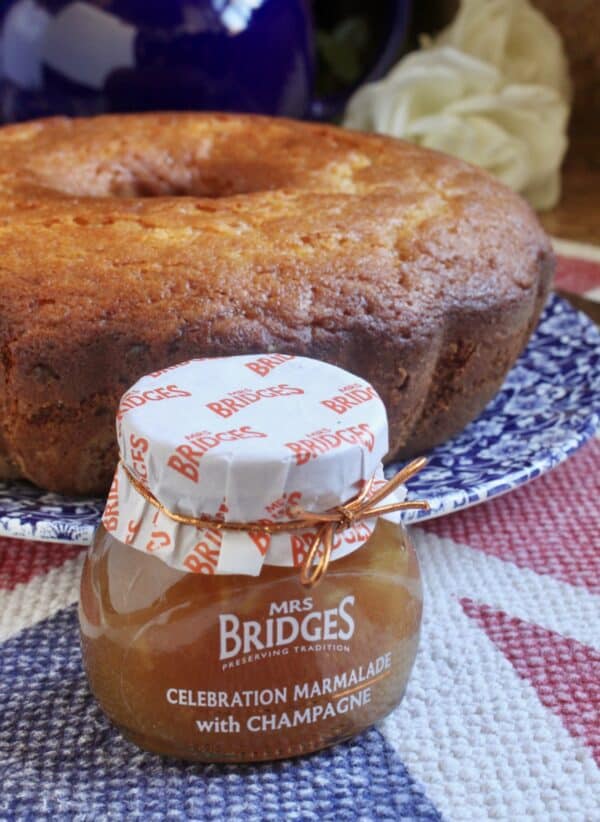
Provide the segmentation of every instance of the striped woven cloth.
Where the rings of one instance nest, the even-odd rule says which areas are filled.
[[[600,442],[592,441],[556,470],[505,496],[412,529],[423,572],[426,604],[421,647],[404,702],[385,721],[350,742],[315,755],[281,763],[251,766],[199,766],[170,761],[138,751],[108,724],[88,691],[79,653],[76,606],[83,550],[76,546],[0,540],[0,820],[118,820],[122,819],[315,820],[523,820],[591,822],[600,816]],[[600,296],[600,255],[570,244],[558,246],[562,254],[557,284],[563,290]]]

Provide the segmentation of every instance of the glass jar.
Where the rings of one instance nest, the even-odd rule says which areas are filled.
[[[417,650],[422,607],[421,581],[415,552],[402,526],[379,518],[372,536],[360,549],[333,562],[318,585],[309,589],[302,585],[297,567],[263,566],[260,576],[191,574],[174,568],[117,540],[100,527],[86,560],[81,585],[80,617],[83,658],[92,691],[109,718],[136,744],[150,751],[191,760],[241,762],[276,759],[308,753],[349,738],[387,715],[402,699]]]
[[[425,461],[417,459],[386,481],[381,460],[388,450],[388,427],[384,403],[370,384],[336,366],[283,353],[192,360],[142,377],[121,399],[116,419],[120,457],[99,530],[84,565],[81,587],[80,618],[83,658],[91,689],[109,718],[138,746],[162,754],[198,761],[242,762],[275,759],[309,753],[354,735],[389,713],[402,698],[417,650],[422,602],[418,563],[398,515],[402,508],[427,506],[423,501],[406,502],[403,484]]]

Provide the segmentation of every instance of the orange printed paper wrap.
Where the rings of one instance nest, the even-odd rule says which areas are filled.
[[[259,575],[262,565],[301,566],[315,533],[312,529],[276,533],[236,531],[177,523],[158,509],[133,486],[127,471],[170,511],[187,516],[235,522],[282,522],[297,519],[300,511],[322,513],[355,497],[365,481],[375,477],[374,490],[383,479],[382,459],[388,448],[387,418],[383,402],[369,383],[339,368],[314,360],[288,355],[275,354],[194,360],[143,377],[122,397],[117,416],[117,432],[123,464],[118,466],[103,516],[104,528],[119,540],[158,557],[174,568],[194,573]],[[347,555],[367,542],[376,522],[368,520],[336,533],[332,560]],[[385,517],[397,521],[397,513]]]

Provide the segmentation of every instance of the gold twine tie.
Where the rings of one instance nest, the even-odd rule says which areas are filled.
[[[212,517],[194,517],[173,512],[161,503],[131,471],[121,459],[120,463],[133,487],[144,499],[172,521],[201,528],[235,531],[254,532],[270,534],[310,529],[317,525],[317,530],[301,567],[300,579],[303,585],[310,587],[316,585],[327,571],[330,562],[336,531],[345,530],[358,522],[388,513],[411,509],[429,510],[429,504],[426,500],[398,501],[386,504],[378,504],[424,468],[427,460],[422,457],[412,461],[370,495],[374,478],[365,482],[360,492],[352,499],[325,512],[319,513],[309,512],[296,508],[289,511],[295,518],[281,522],[263,520],[244,523],[238,522],[228,522]]]

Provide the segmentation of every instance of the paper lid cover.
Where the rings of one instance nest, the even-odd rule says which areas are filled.
[[[116,538],[140,550],[154,554],[175,568],[200,573],[235,573],[258,574],[263,563],[278,565],[300,565],[311,535],[299,533],[253,534],[175,523],[146,500],[128,478],[128,471],[170,511],[193,517],[220,518],[227,522],[284,521],[291,519],[290,507],[320,513],[354,498],[365,479],[383,479],[381,461],[388,448],[387,416],[383,403],[371,384],[333,365],[307,358],[278,354],[192,360],[142,377],[121,399],[117,416],[117,434],[123,464],[118,466],[103,517],[104,527]],[[369,520],[337,534],[333,560],[363,545],[375,526]]]

